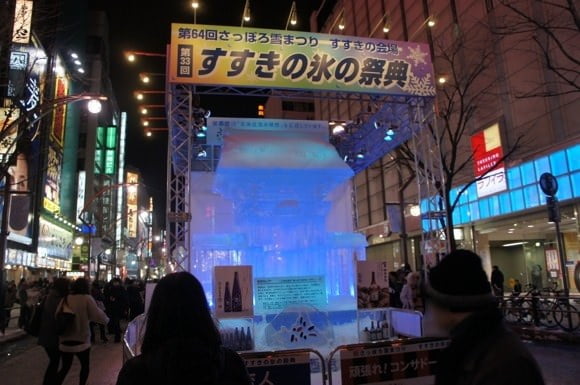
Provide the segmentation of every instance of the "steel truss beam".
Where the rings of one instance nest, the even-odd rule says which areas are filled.
[[[405,97],[359,93],[314,92],[258,88],[254,89],[222,86],[211,87],[179,84],[168,85],[166,100],[170,133],[168,142],[167,223],[168,250],[174,270],[190,271],[189,255],[191,246],[190,229],[191,216],[195,215],[190,200],[191,171],[215,171],[221,154],[221,146],[203,144],[195,138],[199,128],[195,123],[196,95],[275,97],[294,99],[325,99],[362,102],[374,106],[373,112],[361,112],[356,116],[365,118],[362,122],[349,122],[349,135],[334,143],[341,155],[345,156],[364,149],[369,155],[364,162],[350,164],[353,169],[360,171],[404,142],[410,140],[414,150],[419,199],[430,203],[422,205],[423,215],[430,217],[443,215],[445,211],[444,204],[440,207],[438,182],[443,183],[438,135],[433,114],[433,98]],[[423,241],[446,239],[445,230],[430,221],[428,228],[424,228]],[[399,131],[392,142],[383,141],[384,127],[376,128],[374,123],[388,124],[397,121]],[[435,129],[430,131],[429,124]]]

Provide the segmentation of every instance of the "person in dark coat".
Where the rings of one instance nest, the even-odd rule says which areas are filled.
[[[491,277],[491,281],[493,293],[494,295],[503,297],[504,291],[504,275],[501,271],[497,265],[494,265],[492,269]]]
[[[120,322],[121,318],[125,316],[127,309],[127,295],[125,289],[121,284],[121,280],[117,278],[111,279],[111,281],[105,297],[107,314],[110,316],[110,330],[113,335],[114,333],[114,341],[117,343],[121,342],[121,331]]]
[[[56,384],[57,374],[60,362],[61,356],[59,349],[59,338],[57,334],[55,316],[57,308],[62,299],[68,294],[69,288],[69,281],[64,278],[58,278],[53,283],[44,301],[42,311],[41,322],[38,337],[38,344],[43,347],[48,357],[49,361],[48,367],[46,368],[43,380],[43,385],[49,385]]]
[[[104,303],[104,296],[99,283],[100,282],[94,281],[91,286],[91,295],[95,301],[98,308],[104,311],[106,310]],[[106,335],[105,325],[92,322],[90,323],[91,339],[91,343],[95,343],[95,328],[98,327],[100,332],[100,336],[101,342],[105,343],[109,341]]]
[[[28,305],[28,294],[27,290],[29,289],[29,285],[23,277],[18,286],[17,297],[18,295],[18,301],[20,305],[20,313],[18,321],[18,327],[22,329],[25,328],[29,321],[31,310]]]
[[[436,385],[511,385],[515,384],[544,385],[541,372],[535,360],[516,335],[505,326],[502,314],[498,308],[497,299],[492,295],[490,283],[482,266],[480,257],[468,250],[458,250],[449,254],[436,266],[432,268],[424,287],[424,292],[427,299],[427,309],[426,320],[433,319],[438,328],[452,338],[449,347],[442,352],[436,370]]]
[[[129,308],[129,321],[131,321],[137,316],[144,312],[144,300],[141,294],[140,285],[139,281],[129,281],[127,284],[127,293]]]
[[[212,318],[203,288],[199,281],[188,272],[168,274],[158,282],[154,291],[148,311],[144,336],[140,354],[125,363],[118,376],[117,385],[205,384],[250,385],[251,381],[241,358],[233,351],[222,346],[221,338]]]

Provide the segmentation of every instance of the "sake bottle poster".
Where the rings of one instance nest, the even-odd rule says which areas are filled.
[[[389,296],[388,271],[386,262],[368,261],[357,261],[357,305],[358,309],[378,308],[384,308],[389,306]]]
[[[252,266],[216,266],[214,269],[214,279],[213,292],[215,314],[217,318],[234,318],[253,317],[253,287]]]

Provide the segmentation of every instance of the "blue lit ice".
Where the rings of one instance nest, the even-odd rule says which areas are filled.
[[[363,236],[353,232],[352,191],[350,179],[354,174],[329,143],[327,131],[301,130],[291,131],[232,129],[225,132],[221,159],[216,173],[193,173],[190,185],[193,211],[191,257],[192,272],[201,280],[211,304],[213,267],[219,265],[252,265],[254,278],[325,275],[328,301],[325,308],[317,309],[328,313],[332,323],[340,329],[356,321],[355,278],[355,259],[365,259],[364,250],[366,242]],[[259,323],[273,320],[276,315],[256,314],[257,330],[267,327]],[[356,340],[356,327],[352,326],[352,335],[337,338],[334,344]],[[258,346],[260,336],[256,336]]]

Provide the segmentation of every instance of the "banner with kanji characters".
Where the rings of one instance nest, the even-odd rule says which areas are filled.
[[[471,142],[473,154],[474,170],[475,177],[485,176],[476,183],[478,197],[480,198],[507,190],[507,184],[503,159],[504,156],[501,141],[499,125],[497,123],[475,134],[471,138]]]
[[[172,24],[170,56],[168,63],[170,82],[191,84],[256,87],[372,93],[408,96],[435,96],[435,87],[432,64],[427,44],[293,31],[272,30],[244,27]]]
[[[375,346],[367,348],[340,351],[340,366],[342,385],[379,385],[396,384],[433,385],[435,381],[435,367],[442,350],[448,346],[448,340],[435,340],[409,344],[394,344],[390,346]]]
[[[311,376],[310,357],[309,353],[298,353],[290,355],[276,355],[275,353],[270,356],[262,358],[255,358],[250,355],[244,356],[244,362],[253,384],[258,385],[297,385],[295,384],[308,385],[311,383]]]

